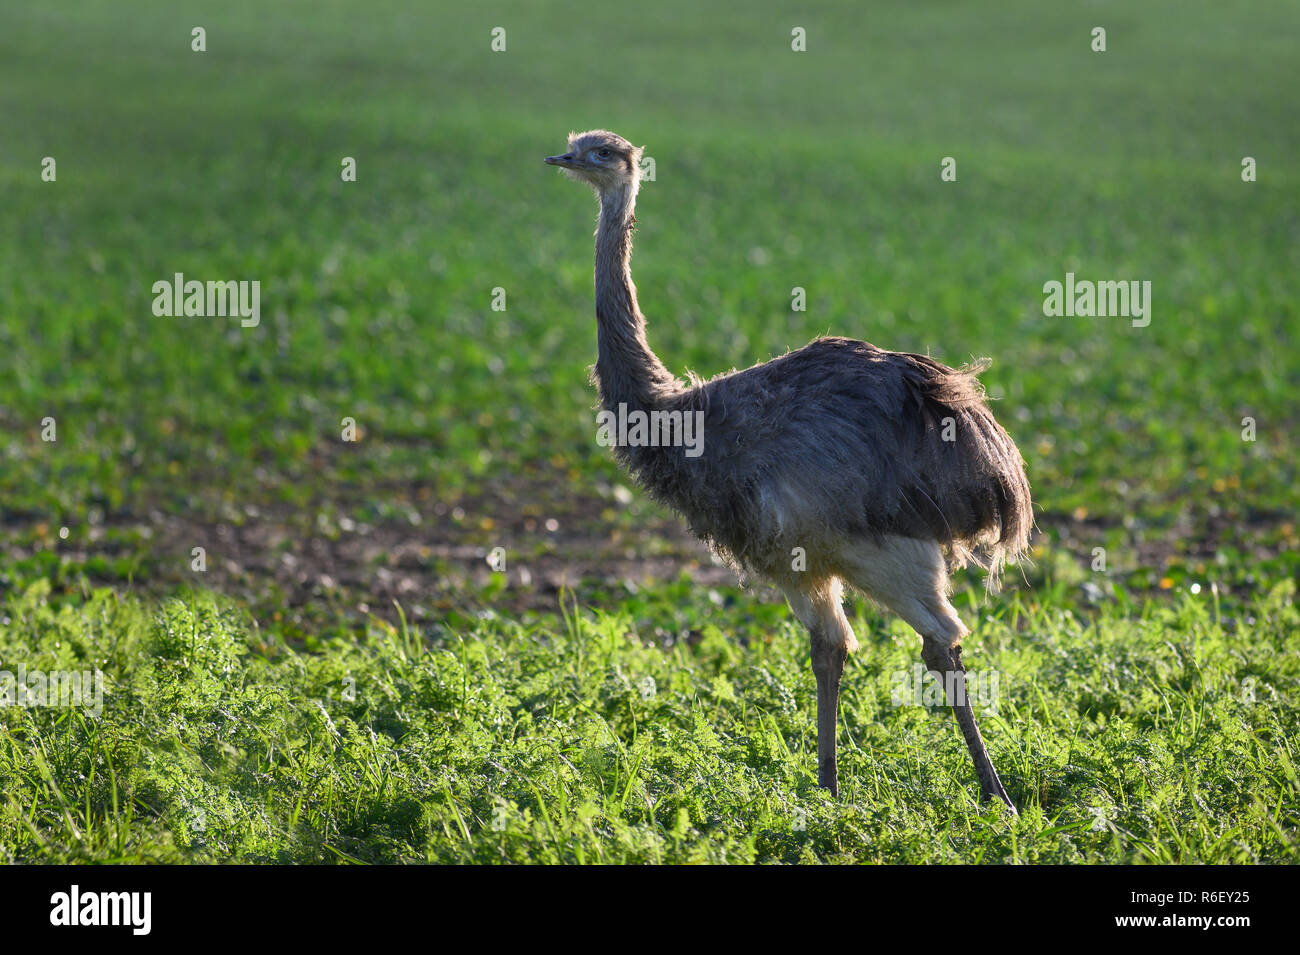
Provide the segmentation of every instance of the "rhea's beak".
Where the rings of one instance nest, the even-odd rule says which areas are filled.
[[[561,155],[546,157],[544,161],[548,164],[569,168],[575,168],[579,165],[571,152]]]

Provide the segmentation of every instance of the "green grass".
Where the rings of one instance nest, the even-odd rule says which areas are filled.
[[[1294,861],[1300,800],[1290,743],[1299,727],[1295,428],[1300,421],[1300,139],[1291,44],[1300,16],[1289,3],[999,4],[749,4],[733,12],[672,0],[651,10],[572,3],[202,5],[135,0],[38,6],[8,14],[0,43],[0,601],[0,669],[101,668],[109,681],[103,714],[0,707],[0,855],[17,860],[514,861]],[[813,787],[811,673],[788,611],[761,595],[676,578],[697,567],[666,514],[635,493],[593,437],[590,196],[541,165],[571,130],[605,125],[646,146],[658,176],[642,190],[634,268],[652,342],[670,368],[708,374],[770,357],[829,331],[957,363],[986,354],[995,410],[1025,454],[1043,532],[1002,595],[982,600],[973,575],[959,578],[958,607],[973,629],[969,665],[1001,676],[1001,707],[985,732],[1022,817],[1013,823],[973,804],[974,780],[950,713],[890,704],[891,680],[918,662],[916,637],[862,605],[843,711],[842,799],[833,805]],[[262,323],[153,317],[151,285],[173,275],[262,281]],[[1153,282],[1153,322],[1044,317],[1042,285],[1065,275]],[[545,590],[542,568],[578,568],[577,615]],[[486,575],[481,551],[506,547],[512,575]],[[601,571],[659,558],[667,574]],[[1089,52],[1092,26],[1108,27],[1108,52]],[[341,157],[357,157],[358,182],[339,181]],[[340,442],[342,418],[356,418],[363,440]],[[808,53],[788,49],[794,25],[808,29]],[[1241,157],[1258,159],[1258,182],[1240,181]],[[508,52],[489,51],[492,27],[507,28]],[[208,52],[190,52],[192,26],[206,27]],[[940,182],[942,157],[957,158],[958,182]],[[193,546],[207,548],[208,573],[191,572]],[[792,287],[807,289],[808,311],[790,311]],[[44,156],[58,160],[56,183],[39,179]]]
[[[467,633],[424,634],[376,622],[361,641],[337,641],[316,654],[268,646],[248,616],[207,596],[178,597],[150,615],[135,602],[98,590],[76,609],[54,610],[42,583],[10,602],[0,648],[50,670],[100,662],[109,683],[102,716],[47,709],[17,710],[0,729],[0,848],[10,859],[52,861],[359,862],[1084,862],[1231,863],[1296,861],[1295,680],[1300,676],[1293,585],[1279,586],[1231,620],[1205,599],[1134,613],[1106,612],[1094,619],[1013,604],[981,623],[971,674],[999,670],[998,719],[985,719],[995,759],[1023,814],[1015,821],[977,803],[968,758],[947,709],[893,704],[892,685],[914,665],[915,640],[895,626],[872,641],[846,674],[839,803],[816,787],[812,686],[800,637],[780,613],[735,608],[721,613],[683,582],[665,587],[656,601],[607,613],[573,613],[556,626],[490,619]],[[693,639],[661,639],[655,626],[675,616]],[[724,630],[754,634],[741,646]]]

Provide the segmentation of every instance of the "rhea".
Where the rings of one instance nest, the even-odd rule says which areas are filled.
[[[594,269],[598,353],[593,375],[604,412],[628,415],[698,416],[704,440],[693,456],[672,440],[628,440],[615,446],[616,458],[652,497],[680,513],[694,532],[745,576],[766,579],[783,591],[793,612],[810,634],[811,664],[817,686],[818,784],[838,796],[836,738],[839,692],[846,657],[859,646],[841,603],[846,584],[902,617],[921,636],[921,659],[944,690],[970,752],[984,800],[998,799],[1015,811],[986,750],[967,691],[961,648],[966,629],[950,602],[950,569],[975,559],[995,579],[1004,562],[1024,552],[1033,522],[1029,488],[1019,450],[991,415],[976,374],[983,366],[954,369],[922,355],[887,351],[862,341],[823,337],[773,360],[706,380],[680,381],[650,349],[630,270],[634,210],[640,183],[641,149],[612,132],[597,130],[569,136],[566,152],[544,160],[594,188],[600,202]]]

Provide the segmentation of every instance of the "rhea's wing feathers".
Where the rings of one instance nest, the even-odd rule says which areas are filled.
[[[827,525],[846,533],[895,533],[963,545],[992,544],[1014,554],[1023,548],[1033,521],[1020,453],[986,408],[982,386],[970,371],[952,369],[924,356],[882,351],[866,343],[842,339],[822,339],[773,361],[716,378],[686,392],[681,402],[704,413],[704,452],[697,465],[707,480],[698,481],[684,512],[714,537],[731,521],[761,532],[762,508],[778,497],[785,507],[779,517],[791,521]]]

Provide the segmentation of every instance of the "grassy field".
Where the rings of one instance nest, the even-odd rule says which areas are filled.
[[[0,706],[0,858],[12,861],[468,861],[1295,862],[1300,856],[1300,644],[1296,429],[1300,416],[1300,146],[1294,4],[1169,2],[1048,7],[1039,3],[699,5],[305,3],[204,5],[133,0],[36,6],[6,13],[0,43],[0,672],[102,670],[103,709]],[[805,637],[774,594],[744,589],[622,476],[594,436],[591,196],[541,165],[570,131],[601,125],[646,145],[657,174],[641,191],[634,269],[652,343],[670,369],[707,374],[769,358],[827,332],[957,363],[987,355],[993,408],[1024,452],[1039,516],[1033,556],[991,597],[972,573],[957,578],[971,671],[998,677],[984,732],[1020,819],[983,806],[950,710],[893,699],[920,656],[916,635],[858,599],[851,614],[863,646],[845,672],[839,801],[815,788],[814,691]],[[1151,281],[1152,319],[1046,317],[1042,286],[1066,276]],[[153,283],[185,277],[261,281],[261,319],[154,316]],[[1089,49],[1096,25],[1107,27],[1107,52]],[[807,30],[807,53],[790,50],[793,27]],[[807,311],[791,311],[793,287],[807,289]],[[483,559],[504,547],[504,573]]]

